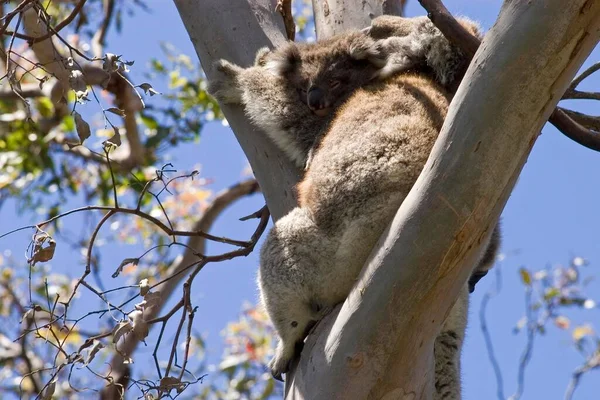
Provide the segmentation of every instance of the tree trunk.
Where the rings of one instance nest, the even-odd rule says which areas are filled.
[[[385,14],[390,15],[402,15],[405,0],[371,0],[367,1],[361,0],[312,0],[315,20],[315,25],[318,39],[322,39],[350,30],[363,28],[369,26],[372,18]]]
[[[285,31],[282,16],[275,11],[276,0],[174,0],[180,15],[206,74],[210,80],[213,61],[223,58],[244,67],[251,65],[258,49],[267,46],[272,48],[286,42]],[[277,220],[297,204],[293,188],[300,178],[300,172],[267,137],[250,123],[239,106],[223,106],[223,111],[249,161],[266,199],[273,218]]]
[[[466,282],[476,254],[495,224],[541,128],[577,70],[596,44],[600,35],[600,2],[588,0],[529,2],[511,0],[504,4],[497,22],[485,38],[451,106],[443,129],[423,172],[373,253],[353,291],[343,305],[321,322],[307,341],[297,368],[288,376],[287,399],[431,399],[433,379],[432,343],[460,290]],[[284,39],[282,17],[274,12],[276,0],[174,0],[209,78],[213,60],[224,58],[244,66],[250,64],[254,53],[261,46],[281,43]],[[280,217],[295,204],[291,188],[298,178],[297,172],[265,136],[251,127],[239,107],[227,107],[224,111],[254,170],[275,219]],[[371,16],[382,12],[385,1],[322,0],[314,2],[318,33],[324,36],[368,25]]]

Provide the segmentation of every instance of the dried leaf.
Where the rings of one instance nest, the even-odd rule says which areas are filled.
[[[22,90],[20,82],[16,75],[16,69],[10,67],[7,73],[7,77],[10,85],[13,90],[17,90],[19,92],[23,91]]]
[[[86,365],[90,364],[93,360],[99,351],[105,347],[103,343],[97,340],[93,340],[93,345],[89,350],[88,356],[86,357],[85,364]]]
[[[118,108],[112,107],[107,109],[104,111],[110,112],[117,115],[124,117],[126,115],[124,111]]]
[[[566,317],[562,316],[558,316],[554,318],[554,322],[557,327],[561,329],[568,329],[570,325],[570,320]]]
[[[139,284],[140,288],[140,294],[141,296],[145,296],[149,291],[150,289],[149,280],[147,279],[142,279]]]
[[[83,75],[82,71],[78,70],[70,70],[69,81],[71,87],[75,93],[78,101],[80,102],[84,102],[88,100],[87,96],[88,92],[87,84]]]
[[[157,91],[152,87],[152,85],[148,83],[142,83],[142,84],[135,86],[141,88],[144,92],[146,94],[150,94],[150,96],[156,95],[161,93]]]
[[[528,270],[524,268],[520,268],[519,271],[520,276],[523,283],[527,286],[531,286],[532,280],[531,281],[531,276]]]
[[[82,144],[85,140],[91,136],[91,131],[88,123],[84,120],[83,119],[79,113],[75,111],[73,111],[73,115],[75,123],[77,133],[80,140],[80,144]]]
[[[118,277],[121,272],[122,272],[124,267],[130,264],[132,264],[135,266],[137,266],[139,262],[139,258],[125,258],[120,264],[116,270],[112,275],[112,279]]]
[[[144,297],[145,303],[145,309],[148,309],[154,306],[160,305],[162,300],[162,295],[160,291],[156,291],[158,292],[151,292],[147,293]]]
[[[111,146],[118,147],[122,144],[120,135],[118,127],[114,127],[114,135],[102,143],[106,147]]]
[[[30,320],[34,315],[35,311],[32,307],[32,309],[30,309],[24,313],[20,321],[21,324],[23,321]]]
[[[160,380],[160,382],[159,389],[163,391],[169,392],[170,390],[175,389],[179,392],[180,392],[185,388],[185,384],[182,383],[178,378],[172,377],[165,377]]]
[[[141,340],[145,339],[148,335],[149,331],[149,327],[143,316],[143,311],[135,310],[129,314],[129,318],[131,319],[133,327],[133,333],[137,340]]]
[[[32,257],[27,261],[30,263],[42,262],[46,262],[52,259],[55,253],[56,243],[53,239],[49,238],[48,243],[44,248],[44,244],[45,238],[36,243],[34,247],[34,252]]]
[[[47,75],[39,79],[39,87],[41,91],[43,89],[43,85],[51,78]]]
[[[41,397],[39,398],[42,400],[51,400],[56,388],[56,378],[51,381],[48,384]]]
[[[577,326],[573,331],[572,336],[575,341],[578,341],[582,339],[586,336],[592,336],[594,333],[593,329],[588,325]]]
[[[103,59],[103,65],[102,67],[105,71],[110,73],[118,70],[118,65],[119,57],[121,57],[111,53],[106,53],[105,57]]]
[[[113,343],[117,343],[123,336],[127,334],[133,330],[133,326],[131,322],[132,321],[122,321],[114,328],[113,333]]]

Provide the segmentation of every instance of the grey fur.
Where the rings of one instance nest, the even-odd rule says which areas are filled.
[[[324,133],[335,114],[335,110],[350,96],[355,89],[377,78],[377,74],[386,64],[387,57],[379,43],[366,34],[355,32],[314,44],[299,44],[291,42],[282,47],[272,51],[260,49],[253,67],[245,69],[221,59],[214,66],[216,74],[209,84],[208,91],[223,104],[242,104],[248,117],[268,134],[271,139],[300,167],[304,167],[310,150]],[[322,95],[322,106],[318,115],[308,105],[307,94],[311,88],[320,88]],[[336,82],[340,83],[335,87],[331,86]]]
[[[261,252],[261,262],[258,280],[262,301],[280,337],[275,357],[269,365],[274,376],[280,378],[299,349],[309,329],[337,304],[345,300],[373,247],[414,183],[427,159],[444,120],[453,91],[462,76],[461,55],[428,20],[421,18],[379,17],[368,32],[347,34],[311,45],[290,44],[271,52],[261,49],[254,66],[246,70],[222,60],[215,66],[220,73],[208,89],[221,102],[243,104],[251,120],[264,130],[284,152],[301,166],[310,158],[304,178],[298,187],[299,206],[277,222],[269,233]],[[467,319],[468,291],[465,287],[435,342],[436,374],[436,399],[460,400],[460,353]],[[327,114],[319,116],[308,105],[302,91],[314,87],[325,88],[330,79],[345,80],[338,90],[328,90],[323,96]],[[488,271],[496,252],[498,236],[495,232],[477,271]],[[478,27],[464,19],[463,24],[478,34]]]

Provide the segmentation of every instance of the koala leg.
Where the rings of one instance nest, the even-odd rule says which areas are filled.
[[[442,329],[435,341],[434,349],[435,365],[435,391],[434,400],[461,400],[461,386],[460,365],[461,351],[467,322],[468,306],[468,288],[466,285],[461,292],[457,300],[442,327]]]
[[[261,250],[261,259],[258,279],[261,301],[279,336],[279,342],[276,353],[269,366],[274,377],[281,380],[281,374],[288,371],[290,362],[301,349],[305,338],[310,330],[324,315],[331,305],[323,303],[320,291],[323,286],[322,281],[327,275],[327,264],[332,258],[330,253],[332,248],[328,240],[315,225],[306,209],[296,208],[277,222],[275,226],[270,232]]]

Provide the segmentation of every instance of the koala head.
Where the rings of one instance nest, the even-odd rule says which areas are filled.
[[[256,64],[261,65],[283,78],[286,83],[297,93],[299,100],[307,106],[316,116],[325,116],[345,101],[355,89],[366,84],[377,76],[377,72],[385,66],[387,57],[383,52],[382,47],[373,39],[361,32],[351,33],[315,43],[301,44],[291,42],[271,52],[261,50],[257,57]]]

